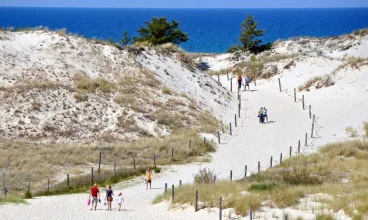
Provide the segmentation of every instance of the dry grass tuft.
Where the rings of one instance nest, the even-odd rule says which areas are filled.
[[[298,87],[298,91],[310,91],[310,88],[318,82],[322,80],[322,77],[316,76],[310,79],[302,85]]]
[[[99,90],[103,92],[113,92],[116,87],[116,85],[101,77],[93,79],[92,79],[88,77],[84,74],[78,74],[73,77],[73,78],[76,83],[76,85],[77,89],[81,89],[80,90],[92,93],[96,91],[97,90]]]
[[[363,122],[363,129],[365,132],[365,137],[368,138],[368,122]]]

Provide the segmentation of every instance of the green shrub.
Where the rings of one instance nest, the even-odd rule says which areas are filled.
[[[30,190],[27,189],[24,195],[24,198],[27,199],[31,199],[32,198],[32,194],[31,194]]]

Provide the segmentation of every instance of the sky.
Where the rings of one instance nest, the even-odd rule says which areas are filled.
[[[368,7],[368,0],[0,0],[0,6],[31,7],[83,7],[106,8],[320,8],[343,7]]]

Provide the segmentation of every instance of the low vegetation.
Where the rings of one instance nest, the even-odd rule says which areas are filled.
[[[244,73],[250,77],[251,78],[253,78],[254,74],[261,77],[266,79],[271,77],[276,74],[277,74],[277,69],[275,72],[271,73],[264,73],[264,69],[266,65],[266,64],[280,61],[281,60],[293,58],[297,56],[296,54],[288,55],[280,54],[272,55],[264,54],[266,55],[258,56],[252,55],[249,61],[245,61],[241,62],[232,70],[231,70],[234,74],[238,75],[241,74],[243,75]]]
[[[310,79],[302,85],[298,87],[298,91],[310,91],[310,88],[318,82],[322,80],[322,77],[317,76],[315,77],[314,77]]]
[[[215,151],[215,145],[210,140],[205,143],[195,130],[178,130],[171,135],[163,138],[143,137],[134,142],[105,143],[90,145],[74,145],[68,146],[56,144],[38,144],[19,141],[4,141],[0,142],[0,147],[2,154],[0,158],[0,167],[6,168],[6,184],[10,192],[23,192],[28,182],[32,184],[33,189],[44,188],[48,178],[51,178],[52,185],[67,177],[64,173],[69,173],[73,176],[90,173],[91,167],[97,167],[100,152],[102,152],[102,166],[107,167],[112,171],[112,165],[116,162],[118,168],[131,168],[133,165],[133,158],[136,158],[136,166],[147,166],[153,164],[153,154],[156,154],[156,165],[160,165],[184,163],[199,160],[209,152]],[[56,177],[60,172],[66,176]],[[174,158],[171,157],[171,152],[174,148]],[[191,139],[191,148],[187,145]],[[0,183],[0,188],[2,188],[2,183]]]
[[[237,214],[242,215],[247,212],[247,208],[251,206],[257,210],[267,200],[266,204],[283,208],[295,205],[305,196],[319,193],[326,194],[334,199],[319,200],[314,202],[322,202],[323,206],[336,212],[342,209],[349,215],[353,217],[362,216],[368,216],[368,193],[367,184],[368,174],[365,169],[368,165],[368,142],[364,141],[353,141],[326,145],[317,153],[309,155],[300,155],[287,160],[278,166],[256,174],[249,177],[245,180],[233,181],[234,182],[224,181],[212,182],[203,184],[203,181],[193,185],[189,184],[176,189],[175,194],[175,205],[185,204],[189,204],[193,205],[195,192],[198,189],[200,208],[213,207],[218,207],[218,197],[223,197],[224,202],[223,204],[224,208],[234,208]],[[158,196],[154,202],[156,203],[161,201],[170,199],[170,191],[165,194]],[[315,210],[317,213],[322,210]]]

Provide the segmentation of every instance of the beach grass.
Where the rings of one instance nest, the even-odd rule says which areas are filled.
[[[245,179],[231,182],[227,181],[219,181],[215,183],[203,184],[187,184],[177,188],[175,192],[175,201],[173,206],[184,204],[194,205],[194,201],[195,191],[198,190],[200,208],[204,208],[213,206],[218,207],[219,196],[223,198],[224,202],[223,208],[234,208],[235,212],[240,215],[244,215],[247,211],[247,207],[251,206],[255,209],[259,208],[263,203],[281,208],[289,207],[298,204],[300,199],[309,195],[324,194],[331,196],[333,199],[313,198],[313,202],[320,202],[326,207],[336,212],[342,209],[350,216],[368,216],[368,190],[367,186],[368,174],[365,169],[368,165],[368,141],[351,141],[341,143],[329,144],[323,147],[316,153],[308,155],[301,155],[285,160],[282,164],[251,176]],[[170,191],[165,194],[155,197],[154,204],[164,200],[170,201]],[[328,215],[323,217],[321,214],[320,219],[329,219]],[[315,210],[316,214],[322,210]]]
[[[26,202],[21,196],[8,193],[6,197],[2,194],[0,196],[0,204],[8,203],[21,204],[25,204]]]
[[[122,169],[121,173],[127,173],[134,176],[136,171],[129,171],[133,166],[133,158],[136,158],[136,167],[142,167],[153,166],[153,156],[155,153],[155,161],[157,166],[163,165],[187,163],[200,160],[209,152],[215,151],[215,144],[209,140],[204,143],[203,139],[199,137],[197,130],[192,130],[177,130],[171,135],[163,138],[147,137],[143,137],[134,142],[123,142],[99,143],[88,145],[77,144],[73,145],[51,144],[34,143],[23,141],[8,141],[4,140],[0,142],[0,148],[2,152],[0,159],[0,167],[6,167],[6,183],[9,191],[20,194],[26,189],[27,183],[31,183],[32,191],[37,191],[45,188],[48,178],[51,178],[51,186],[57,185],[61,182],[65,181],[67,172],[74,179],[78,176],[88,179],[92,166],[96,170],[98,166],[99,156],[101,152],[102,158],[101,166],[103,170],[111,170],[102,173],[107,176],[112,176],[113,165],[116,161],[117,170]],[[188,147],[189,140],[191,140],[191,148]],[[105,181],[109,179],[107,177],[101,179]],[[172,148],[174,155],[172,159]],[[3,186],[0,181],[0,188]]]

